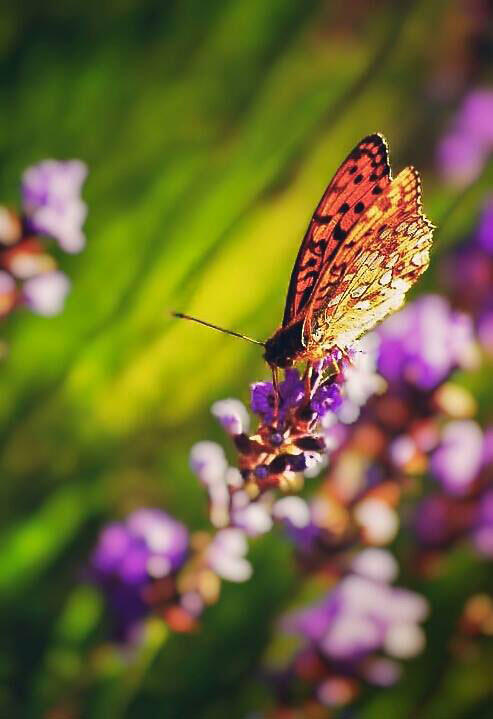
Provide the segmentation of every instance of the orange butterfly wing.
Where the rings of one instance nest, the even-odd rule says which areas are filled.
[[[344,242],[355,226],[360,222],[361,214],[381,196],[390,184],[391,177],[386,140],[381,135],[374,134],[366,137],[356,146],[339,168],[320,201],[312,217],[298,254],[293,270],[288,291],[283,322],[283,328],[287,326],[305,310],[322,271],[337,258]]]
[[[307,308],[303,331],[304,342],[308,353],[313,357],[334,346],[344,349],[388,314],[401,306],[406,292],[428,266],[433,227],[422,212],[419,174],[413,167],[406,167],[388,186],[386,190],[362,215],[339,249],[336,261],[326,265],[320,274]]]

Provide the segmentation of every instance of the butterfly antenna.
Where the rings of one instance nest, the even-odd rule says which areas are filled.
[[[186,314],[177,312],[171,312],[172,316],[176,318],[184,319],[192,321],[202,325],[213,329],[226,334],[240,338],[247,341],[261,346],[265,346],[265,343],[254,339],[242,334],[238,333],[234,331],[225,329],[216,325]]]

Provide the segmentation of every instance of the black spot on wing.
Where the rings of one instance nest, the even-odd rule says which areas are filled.
[[[332,219],[332,216],[327,214],[325,215],[315,213],[313,216],[313,220],[318,224],[321,225],[325,225],[329,224]]]
[[[334,239],[338,242],[340,242],[344,240],[347,236],[347,231],[341,228],[340,223],[338,223],[334,228],[333,235]]]

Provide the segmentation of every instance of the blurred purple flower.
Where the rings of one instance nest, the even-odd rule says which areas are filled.
[[[192,448],[190,454],[190,465],[200,482],[206,487],[209,498],[209,516],[212,524],[219,528],[227,526],[230,521],[230,488],[239,489],[243,484],[243,480],[238,470],[229,466],[224,451],[220,445],[214,442],[203,441],[195,444]]]
[[[275,502],[272,513],[275,519],[289,523],[289,525],[299,530],[303,530],[309,526],[311,518],[310,513],[310,509],[306,501],[300,497],[296,496],[288,496],[280,499]]]
[[[26,280],[22,286],[22,297],[25,303],[29,306],[31,310],[37,314],[45,316],[52,316],[58,314],[63,308],[65,300],[70,288],[70,282],[64,273],[59,271],[51,271],[37,275]]]
[[[361,576],[380,582],[390,583],[396,579],[398,572],[398,565],[396,560],[390,552],[379,548],[369,547],[359,552],[353,560],[351,564],[352,571]]]
[[[244,404],[238,399],[231,398],[218,401],[213,404],[211,410],[212,414],[218,419],[225,431],[232,435],[238,435],[248,430],[250,420],[248,412]]]
[[[82,231],[82,226],[86,218],[87,208],[80,195],[82,186],[87,174],[87,166],[79,160],[64,161],[47,160],[29,168],[24,172],[22,180],[22,194],[24,211],[31,231],[52,236],[66,252],[77,253],[85,246],[85,237]]]
[[[131,514],[125,521],[111,524],[102,531],[91,559],[91,565],[103,577],[107,574],[117,575],[125,583],[140,583],[152,577],[162,577],[178,569],[184,561],[188,547],[188,532],[182,524],[161,510],[155,509],[140,509]]]
[[[184,563],[188,550],[188,532],[182,524],[161,510],[155,509],[140,509],[131,514],[125,521],[111,524],[102,530],[96,547],[91,557],[90,563],[92,576],[101,586],[113,611],[116,633],[122,639],[127,637],[135,622],[146,614],[149,610],[143,598],[143,590],[155,579],[159,579],[177,571]]]
[[[190,466],[203,485],[208,486],[215,483],[220,479],[222,480],[227,469],[228,465],[224,451],[218,443],[205,440],[197,443],[193,446],[190,452]]]
[[[184,562],[188,548],[188,532],[182,523],[176,520],[166,513],[157,509],[141,509],[132,513],[128,518],[126,524],[130,531],[136,538],[144,543],[150,554],[150,559],[156,557],[161,561],[161,570],[156,572],[148,571],[152,576],[163,576],[178,569]]]
[[[387,380],[393,383],[405,382],[415,386],[422,390],[431,390],[447,377],[454,368],[470,366],[475,358],[475,348],[472,321],[465,315],[452,310],[445,299],[437,295],[427,295],[415,301],[384,322],[378,331],[381,342],[378,362],[380,371]]]
[[[486,88],[471,91],[465,98],[454,120],[452,127],[443,137],[437,148],[437,164],[444,178],[458,185],[468,184],[478,177],[493,148],[493,90]]]
[[[482,88],[473,91],[465,98],[458,119],[458,123],[464,132],[469,133],[475,137],[484,147],[489,148],[493,147],[493,89],[486,88]]]
[[[451,421],[442,429],[441,443],[431,456],[431,470],[446,491],[452,494],[465,494],[470,488],[477,476],[482,464],[483,438],[480,426],[472,420],[464,420],[462,421]]]
[[[219,576],[227,580],[234,582],[243,582],[249,579],[252,573],[252,566],[245,557],[248,550],[248,543],[245,534],[241,529],[235,528],[229,528],[218,531],[208,548],[206,554],[206,560],[210,568]]]
[[[386,383],[378,372],[377,365],[380,341],[377,333],[373,332],[367,334],[354,345],[350,355],[350,363],[345,364],[343,371],[344,381],[342,403],[336,413],[341,421],[347,424],[355,422],[359,416],[361,409],[372,395],[381,393],[386,387]]]
[[[472,182],[479,176],[484,164],[484,148],[474,137],[469,136],[461,130],[454,130],[443,137],[437,148],[437,163],[443,178],[459,186],[463,186]]]
[[[394,578],[396,569],[393,558],[387,558],[385,550],[371,550],[377,553],[353,561],[353,572],[358,568],[365,570],[363,576],[351,572],[341,580],[322,602],[287,617],[284,621],[284,628],[300,633],[317,646],[326,657],[336,662],[353,664],[381,649],[398,658],[413,656],[421,651],[424,645],[424,637],[419,624],[426,618],[428,607],[426,600],[415,592],[390,586],[386,581]]]

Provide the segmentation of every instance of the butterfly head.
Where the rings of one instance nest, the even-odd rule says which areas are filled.
[[[302,337],[303,333],[303,319],[287,327],[282,327],[276,331],[272,337],[265,342],[265,349],[264,358],[269,365],[284,368],[292,366],[304,349]]]

